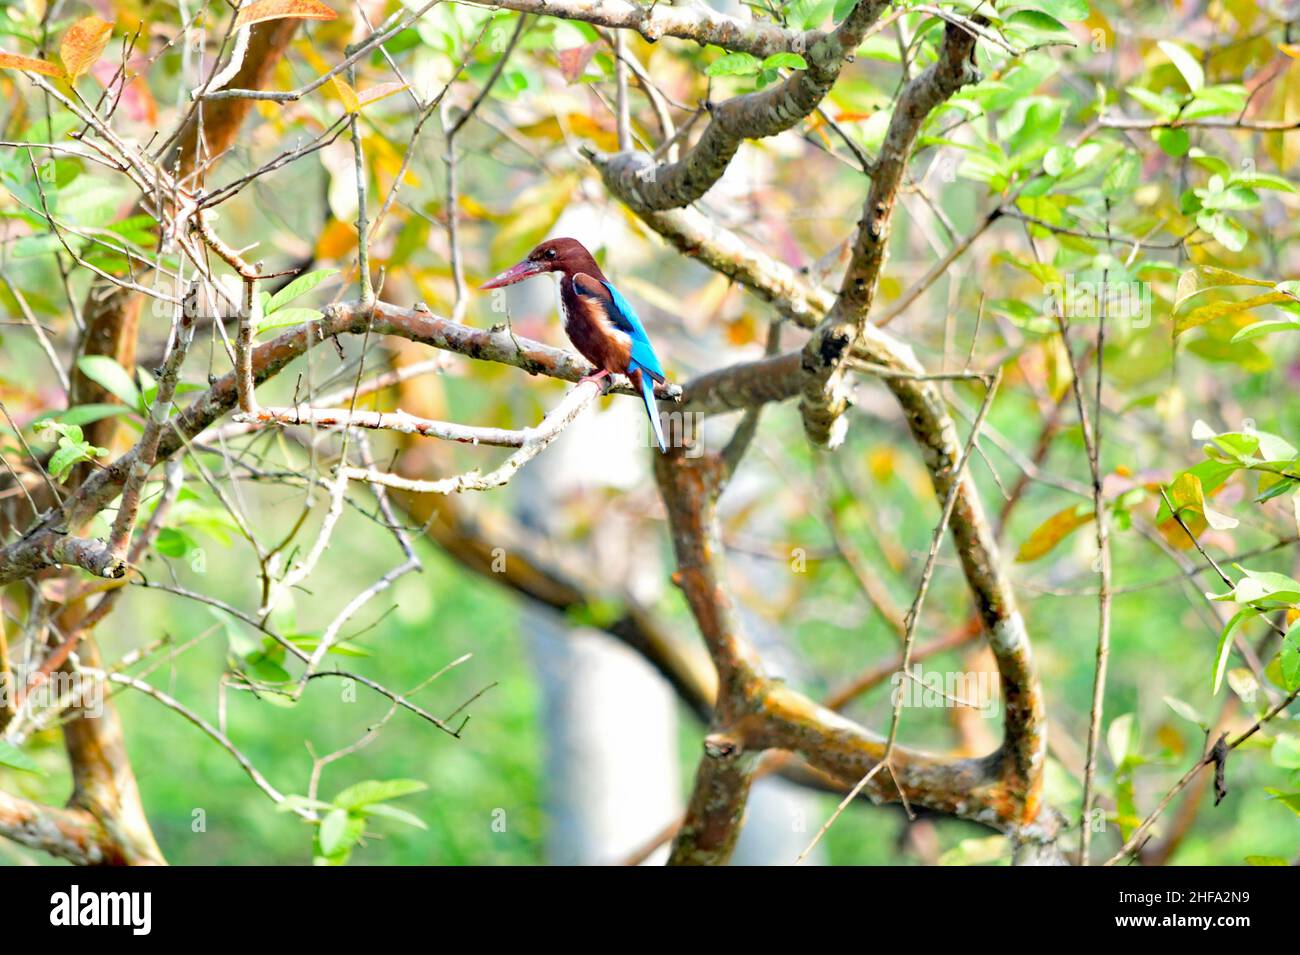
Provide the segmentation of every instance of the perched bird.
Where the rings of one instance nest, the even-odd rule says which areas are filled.
[[[504,287],[543,273],[550,273],[557,278],[559,305],[566,333],[578,351],[597,368],[598,372],[585,379],[598,382],[612,373],[624,374],[640,392],[660,450],[667,450],[654,396],[654,384],[666,379],[642,323],[631,305],[606,278],[590,253],[580,242],[571,238],[556,238],[538,244],[525,259],[480,287],[485,290]]]

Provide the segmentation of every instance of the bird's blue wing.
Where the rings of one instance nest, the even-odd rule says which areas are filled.
[[[610,318],[619,329],[627,333],[631,339],[631,360],[659,381],[664,381],[664,373],[643,326],[633,307],[610,282],[601,282],[610,294],[612,303]]]

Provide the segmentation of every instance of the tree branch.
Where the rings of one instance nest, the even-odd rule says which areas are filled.
[[[721,177],[742,143],[748,139],[761,139],[782,133],[813,113],[835,83],[842,68],[877,19],[888,0],[860,0],[842,23],[828,35],[814,31],[799,38],[798,46],[808,65],[769,89],[738,96],[710,108],[711,120],[696,143],[681,160],[657,166],[647,155],[624,151],[612,156],[602,156],[588,149],[584,152],[600,171],[609,190],[635,211],[646,212],[684,207],[702,197]]]
[[[915,140],[931,112],[963,86],[979,79],[973,61],[976,37],[961,25],[948,23],[937,61],[907,83],[898,99],[872,177],[850,262],[834,306],[805,346],[802,360],[806,378],[800,406],[806,433],[815,446],[836,447],[843,440],[848,421],[842,417],[849,404],[847,360],[854,350],[874,300],[886,259],[893,212]]]

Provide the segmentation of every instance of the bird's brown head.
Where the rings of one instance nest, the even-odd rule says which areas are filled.
[[[485,290],[499,288],[519,282],[538,274],[553,272],[572,274],[583,272],[600,278],[602,274],[593,257],[581,243],[571,238],[556,238],[542,242],[533,249],[525,259],[481,286]]]

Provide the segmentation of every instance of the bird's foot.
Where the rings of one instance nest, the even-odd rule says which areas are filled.
[[[603,394],[612,378],[605,380],[611,374],[607,369],[604,369],[592,375],[586,376],[579,380],[579,384],[587,382],[592,382],[597,384],[601,394]]]

